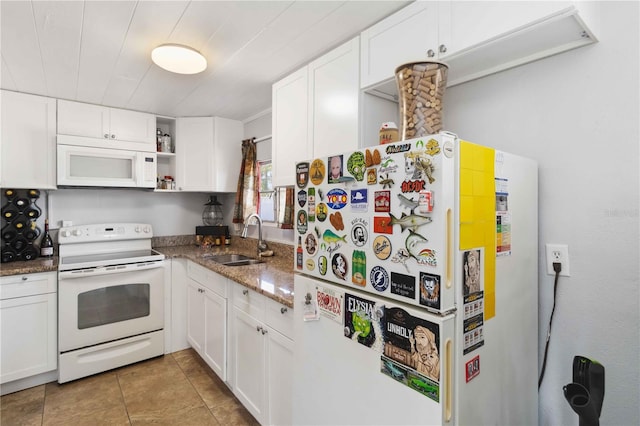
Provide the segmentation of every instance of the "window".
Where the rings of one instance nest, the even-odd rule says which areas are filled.
[[[262,161],[258,161],[259,191],[260,201],[258,214],[264,222],[275,222],[276,214],[276,202],[275,191],[272,182],[272,164],[271,160],[264,160]]]

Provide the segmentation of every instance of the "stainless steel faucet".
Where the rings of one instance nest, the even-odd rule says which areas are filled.
[[[257,222],[259,235],[258,240],[257,249],[258,255],[267,250],[268,246],[262,237],[262,221],[259,215],[255,213],[251,213],[245,220],[245,224],[241,236],[242,238],[246,238],[248,230],[249,222],[252,218],[256,218]]]

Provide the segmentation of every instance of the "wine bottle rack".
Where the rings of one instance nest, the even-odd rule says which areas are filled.
[[[2,263],[20,260],[26,261],[36,259],[39,254],[39,248],[36,241],[41,234],[41,229],[37,226],[36,221],[43,211],[37,206],[36,201],[40,196],[40,191],[36,189],[2,189],[2,195],[3,203],[2,210],[1,251],[1,259]]]

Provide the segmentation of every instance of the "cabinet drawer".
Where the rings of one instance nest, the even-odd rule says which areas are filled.
[[[0,277],[0,300],[2,300],[19,297],[29,296],[56,292],[57,286],[57,277],[55,272],[50,272],[46,273],[39,273]]]
[[[206,268],[191,261],[188,261],[187,266],[187,273],[188,277],[199,283],[224,298],[227,298],[227,279],[224,277]]]
[[[267,298],[266,301],[266,317],[265,321],[267,325],[291,339],[293,338],[293,309],[275,301]]]
[[[236,307],[258,320],[264,322],[265,312],[265,304],[266,298],[260,294],[245,287],[239,284],[233,285],[233,302]]]

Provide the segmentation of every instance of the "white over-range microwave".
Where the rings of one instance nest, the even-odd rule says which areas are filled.
[[[72,145],[61,143],[65,141],[64,136],[58,136],[57,153],[57,186],[101,187],[140,188],[155,188],[157,175],[157,156],[155,152],[110,148],[101,148],[93,146]]]

